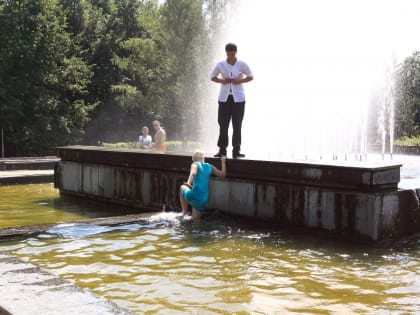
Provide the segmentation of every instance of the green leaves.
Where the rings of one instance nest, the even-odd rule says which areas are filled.
[[[396,75],[397,86],[396,91],[397,91],[396,100],[396,133],[397,137],[401,137],[416,136],[420,134],[420,52],[414,52],[412,56],[406,58]]]
[[[10,0],[0,2],[0,128],[4,128],[6,155],[28,155],[53,153],[56,146],[79,143],[96,143],[99,139],[105,141],[130,140],[138,138],[139,125],[149,125],[153,119],[162,120],[171,138],[187,136],[187,131],[177,127],[189,118],[189,129],[195,129],[194,121],[199,124],[196,105],[200,102],[199,91],[208,83],[209,61],[214,37],[225,6],[230,0],[167,0],[163,2],[156,0]]]
[[[84,61],[78,57],[70,55],[74,51],[70,35],[65,30],[65,18],[62,14],[62,10],[57,1],[50,0],[38,1],[22,1],[14,0],[4,4],[0,18],[0,29],[7,31],[0,34],[2,63],[0,67],[0,81],[5,82],[0,93],[0,123],[5,131],[5,140],[6,154],[12,155],[37,154],[54,152],[54,147],[75,139],[81,135],[80,129],[85,127],[91,106],[81,106],[84,102],[83,97],[90,79],[90,70]]]

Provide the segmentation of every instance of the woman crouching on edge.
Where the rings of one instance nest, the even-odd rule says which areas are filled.
[[[188,210],[188,204],[192,205],[192,218],[195,220],[199,220],[204,211],[208,201],[209,183],[211,175],[214,175],[218,177],[226,177],[226,156],[221,156],[221,165],[222,169],[220,170],[213,165],[209,163],[204,162],[204,151],[198,150],[194,152],[192,157],[193,163],[192,163],[188,180],[180,186],[180,201],[182,209],[182,216],[186,215]]]

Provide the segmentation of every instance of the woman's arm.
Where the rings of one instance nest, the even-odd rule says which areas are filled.
[[[198,167],[195,163],[191,164],[190,173],[188,180],[187,179],[187,184],[192,186],[193,182],[194,179],[197,173]]]
[[[226,177],[226,157],[222,156],[224,157],[219,158],[221,159],[221,165],[222,169],[220,170],[213,165],[212,166],[212,174],[213,174],[218,177]]]

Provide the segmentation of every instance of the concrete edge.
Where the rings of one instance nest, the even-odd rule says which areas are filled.
[[[12,315],[13,314],[59,314],[63,315],[88,314],[94,314],[111,315],[115,314],[128,315],[134,315],[134,312],[120,306],[113,302],[75,285],[70,281],[61,279],[50,272],[41,269],[32,264],[15,257],[0,252],[0,293],[1,299],[0,314]]]
[[[127,224],[137,222],[144,221],[152,215],[161,212],[147,212],[139,214],[133,214],[118,216],[104,217],[88,219],[60,222],[44,224],[28,225],[16,227],[4,228],[0,228],[0,238],[27,236],[33,234],[40,233],[60,224],[85,224],[106,225],[110,225]]]

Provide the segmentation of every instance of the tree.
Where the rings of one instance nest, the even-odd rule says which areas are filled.
[[[138,132],[140,122],[150,122],[154,119],[160,119],[169,115],[168,104],[172,94],[173,78],[172,62],[167,51],[160,25],[160,9],[157,1],[127,1],[119,5],[114,21],[115,36],[118,46],[112,60],[118,72],[119,81],[112,85],[112,91],[115,102],[126,113],[124,125],[126,129],[132,128]]]
[[[200,125],[197,104],[201,101],[200,92],[208,85],[209,61],[220,22],[224,17],[224,7],[233,0],[168,0],[164,2],[152,0],[17,0],[0,1],[0,127],[5,130],[7,155],[52,153],[55,146],[80,142],[83,136],[83,143],[94,143],[98,140],[131,140],[138,134],[140,125],[156,118],[163,121],[170,131],[170,138],[184,137],[188,134],[186,129],[176,131],[176,125],[181,125],[191,130]]]
[[[77,141],[82,136],[84,127],[89,118],[89,113],[92,107],[84,101],[84,97],[91,73],[85,62],[72,54],[73,48],[69,35],[65,30],[66,21],[62,13],[62,9],[56,0],[40,0],[36,1],[22,0],[12,0],[2,3],[0,19],[0,70],[0,123],[5,132],[5,146],[7,155],[39,154],[52,153],[57,146]]]
[[[135,0],[127,0],[119,3],[117,12],[114,16],[113,29],[117,47],[115,54],[112,60],[114,65],[117,66],[119,78],[118,82],[112,86],[116,101],[124,111],[134,110],[147,111],[147,109],[153,101],[157,101],[153,89],[160,81],[159,80],[164,74],[159,71],[161,64],[162,53],[159,49],[159,42],[151,24],[145,23],[142,19],[143,17],[147,18],[149,13],[158,18],[157,9],[157,1],[149,1],[142,3]]]
[[[187,139],[193,136],[188,130],[197,130],[200,118],[199,104],[200,102],[200,92],[203,85],[203,79],[208,77],[207,73],[200,67],[207,58],[208,54],[206,47],[207,38],[203,4],[203,1],[197,0],[167,0],[164,4],[162,10],[162,25],[167,47],[167,51],[171,53],[173,62],[174,72],[174,93],[170,105],[171,110],[168,119],[173,129],[181,139]],[[174,122],[180,127],[177,131]]]
[[[83,5],[82,0],[60,0],[60,5],[64,8],[64,12],[67,21],[66,26],[66,30],[71,34],[73,38],[80,34],[83,30],[84,26],[84,9]]]
[[[406,58],[402,65],[397,73],[396,104],[396,113],[395,117],[396,133],[396,137],[417,136],[420,132],[420,52],[415,52],[411,57]]]

